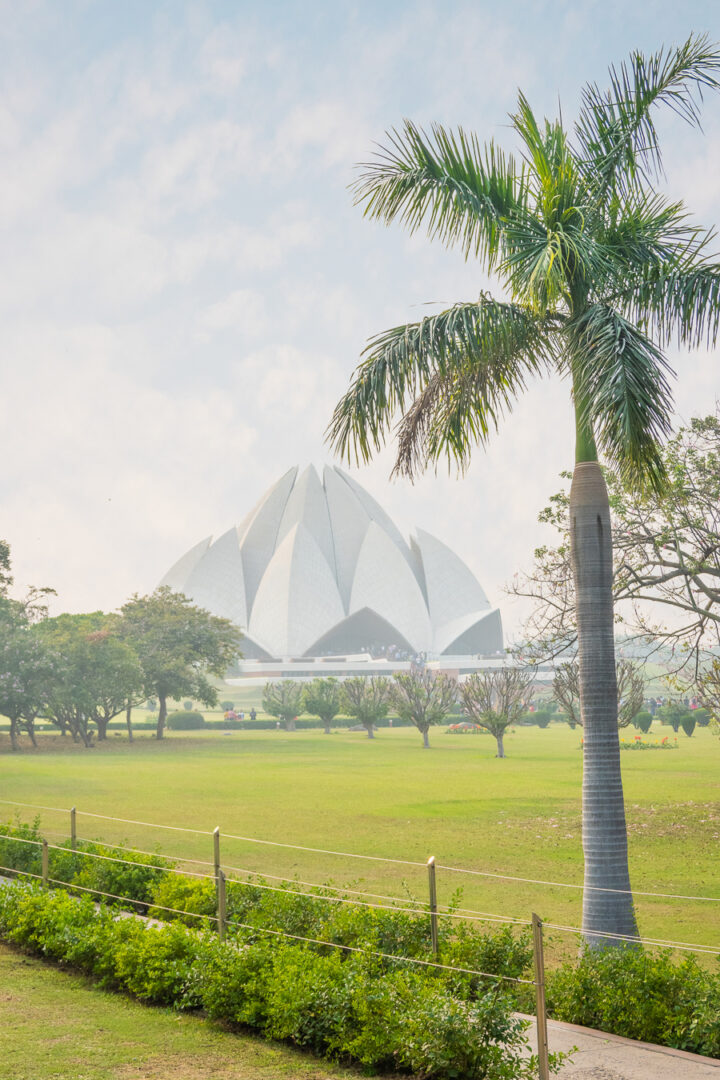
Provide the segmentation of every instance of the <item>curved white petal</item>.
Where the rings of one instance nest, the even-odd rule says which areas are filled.
[[[217,615],[230,619],[241,627],[247,627],[247,611],[242,557],[239,546],[238,531],[234,526],[216,541],[203,556],[190,574],[186,583],[185,592],[195,603]]]
[[[263,644],[274,656],[300,656],[320,637],[344,617],[343,607],[332,572],[322,552],[310,532],[301,524],[297,524],[288,533],[271,560],[259,585],[248,628],[250,636]]]
[[[367,607],[396,628],[415,650],[426,651],[432,648],[432,635],[429,617],[421,589],[407,560],[377,522],[373,521],[369,526],[358,558],[350,602],[350,614]]]
[[[353,581],[357,561],[371,518],[350,486],[338,475],[336,470],[326,466],[323,472],[323,478],[330,518],[334,547],[337,582],[346,612],[349,608]]]
[[[277,536],[276,547],[280,545],[285,537],[295,525],[301,523],[313,537],[325,557],[330,569],[335,573],[335,557],[331,525],[325,492],[315,469],[311,464],[297,477],[286,503]]]
[[[210,545],[212,537],[208,536],[185,553],[171,568],[160,581],[159,587],[167,586],[174,591],[183,592],[189,575],[208,549]]]
[[[293,467],[270,489],[257,506],[241,538],[240,544],[245,574],[245,591],[248,610],[252,610],[256,592],[263,574],[275,551],[280,523],[298,471],[297,467]]]

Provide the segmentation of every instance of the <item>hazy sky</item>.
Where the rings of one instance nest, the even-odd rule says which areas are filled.
[[[17,584],[53,585],[59,594],[55,610],[113,609],[135,591],[148,592],[180,554],[203,536],[224,532],[289,465],[330,460],[322,433],[370,334],[423,315],[425,303],[472,299],[489,282],[458,253],[365,221],[346,190],[356,164],[402,118],[465,125],[510,147],[506,118],[521,85],[539,112],[555,113],[559,96],[565,120],[572,120],[584,81],[605,82],[607,66],[635,47],[650,51],[703,30],[720,40],[720,8],[715,2],[474,2],[190,2],[133,0],[0,1],[0,242],[2,351],[0,532],[12,545]],[[357,475],[407,532],[417,523],[453,546],[475,571],[512,632],[521,616],[500,591],[544,536],[535,517],[574,458],[568,387],[547,380],[532,386],[487,453],[478,449],[467,477],[428,476],[414,486],[389,480],[390,454]],[[706,101],[704,135],[669,120],[664,126],[668,186],[708,224],[720,220],[720,102],[720,95]],[[682,418],[712,410],[720,385],[715,355],[675,355],[677,411]]]

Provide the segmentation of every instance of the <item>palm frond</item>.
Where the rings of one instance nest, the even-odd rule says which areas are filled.
[[[709,348],[715,346],[720,335],[720,262],[708,262],[686,268],[675,268],[670,264],[648,267],[644,273],[627,282],[625,293],[617,298],[629,318],[643,323],[662,348],[674,341],[679,345],[694,348],[704,344]]]
[[[491,269],[500,250],[502,233],[507,220],[523,212],[525,197],[524,173],[510,155],[506,155],[491,142],[483,148],[474,134],[467,134],[461,129],[454,133],[434,124],[429,135],[407,119],[400,130],[393,129],[387,133],[389,144],[381,148],[373,161],[364,164],[358,178],[352,186],[356,204],[363,205],[365,216],[388,223],[398,219],[412,234],[424,226],[430,238],[438,239],[448,246],[459,245],[465,256],[483,257]]]
[[[518,305],[500,303],[484,295],[477,302],[460,304],[419,322],[391,329],[369,341],[350,388],[337,405],[326,435],[333,448],[350,461],[366,462],[383,446],[397,415],[409,409],[400,426],[401,451],[396,468],[411,476],[428,460],[425,450],[436,455],[436,442],[427,442],[432,418],[451,393],[469,392],[466,406],[471,417],[471,437],[484,442],[512,400],[524,388],[526,376],[540,372],[555,361],[549,333],[555,324],[539,318],[531,311]],[[455,438],[459,447],[464,445],[459,430]],[[465,459],[460,451],[456,456],[460,465]]]
[[[578,154],[588,186],[601,196],[609,190],[627,191],[638,183],[652,182],[662,171],[662,159],[652,112],[655,106],[665,105],[690,124],[698,125],[703,91],[720,89],[720,52],[706,35],[691,35],[682,46],[672,49],[663,49],[647,57],[636,51],[618,68],[610,67],[610,88],[604,92],[594,83],[583,88],[582,107],[575,129],[579,150]]]
[[[660,452],[661,441],[669,435],[672,398],[668,377],[674,373],[659,348],[634,325],[605,304],[594,304],[566,326],[575,401],[580,408],[581,420],[591,428],[607,460],[633,485],[663,486],[664,472]]]

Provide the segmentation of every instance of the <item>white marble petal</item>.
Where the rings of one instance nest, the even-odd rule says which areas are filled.
[[[251,612],[259,582],[275,551],[280,523],[298,471],[297,467],[293,467],[273,486],[258,504],[241,538],[240,544],[245,575],[245,589],[247,608]]]
[[[319,638],[344,617],[343,607],[333,574],[315,539],[303,524],[298,523],[287,534],[272,558],[259,585],[250,619],[249,634],[275,656],[300,656]]]
[[[230,619],[243,628],[248,625],[243,566],[237,528],[233,527],[215,542],[196,565],[186,581],[185,592],[196,604],[209,610],[214,614]]]
[[[369,526],[358,558],[351,596],[350,614],[365,608],[375,612],[396,628],[415,650],[426,651],[432,648],[432,633],[427,609],[421,589],[409,563],[397,546],[377,522],[373,521]]]
[[[210,545],[212,537],[208,536],[185,553],[171,568],[160,581],[159,587],[166,586],[177,592],[183,592],[188,578],[192,571],[208,549]]]
[[[330,518],[334,546],[337,583],[346,610],[348,612],[356,564],[371,518],[353,490],[334,469],[326,466],[323,472],[323,478]]]

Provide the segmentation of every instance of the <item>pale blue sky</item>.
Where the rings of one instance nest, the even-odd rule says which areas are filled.
[[[226,530],[288,465],[328,459],[322,432],[369,334],[420,316],[425,302],[471,298],[489,283],[457,254],[364,221],[347,191],[354,163],[367,157],[384,130],[408,116],[422,123],[462,124],[509,146],[506,118],[521,85],[538,111],[555,111],[559,94],[565,118],[571,121],[585,80],[605,81],[608,62],[621,60],[633,46],[651,50],[703,29],[720,40],[720,8],[710,3],[452,3],[214,3],[54,1],[0,4],[0,222],[3,467],[0,471],[1,532],[13,546],[18,581],[55,585],[60,609],[113,608],[134,590],[149,591],[172,561],[198,538]],[[488,453],[479,451],[466,479],[429,476],[415,486],[387,482],[390,455],[358,475],[407,531],[416,523],[456,546],[514,627],[520,617],[499,591],[543,536],[534,519],[574,453],[566,386],[549,382],[533,386]],[[665,123],[668,182],[708,224],[719,219],[720,95],[706,103],[704,135]],[[715,356],[676,357],[678,410],[684,416],[711,410],[720,382]]]

